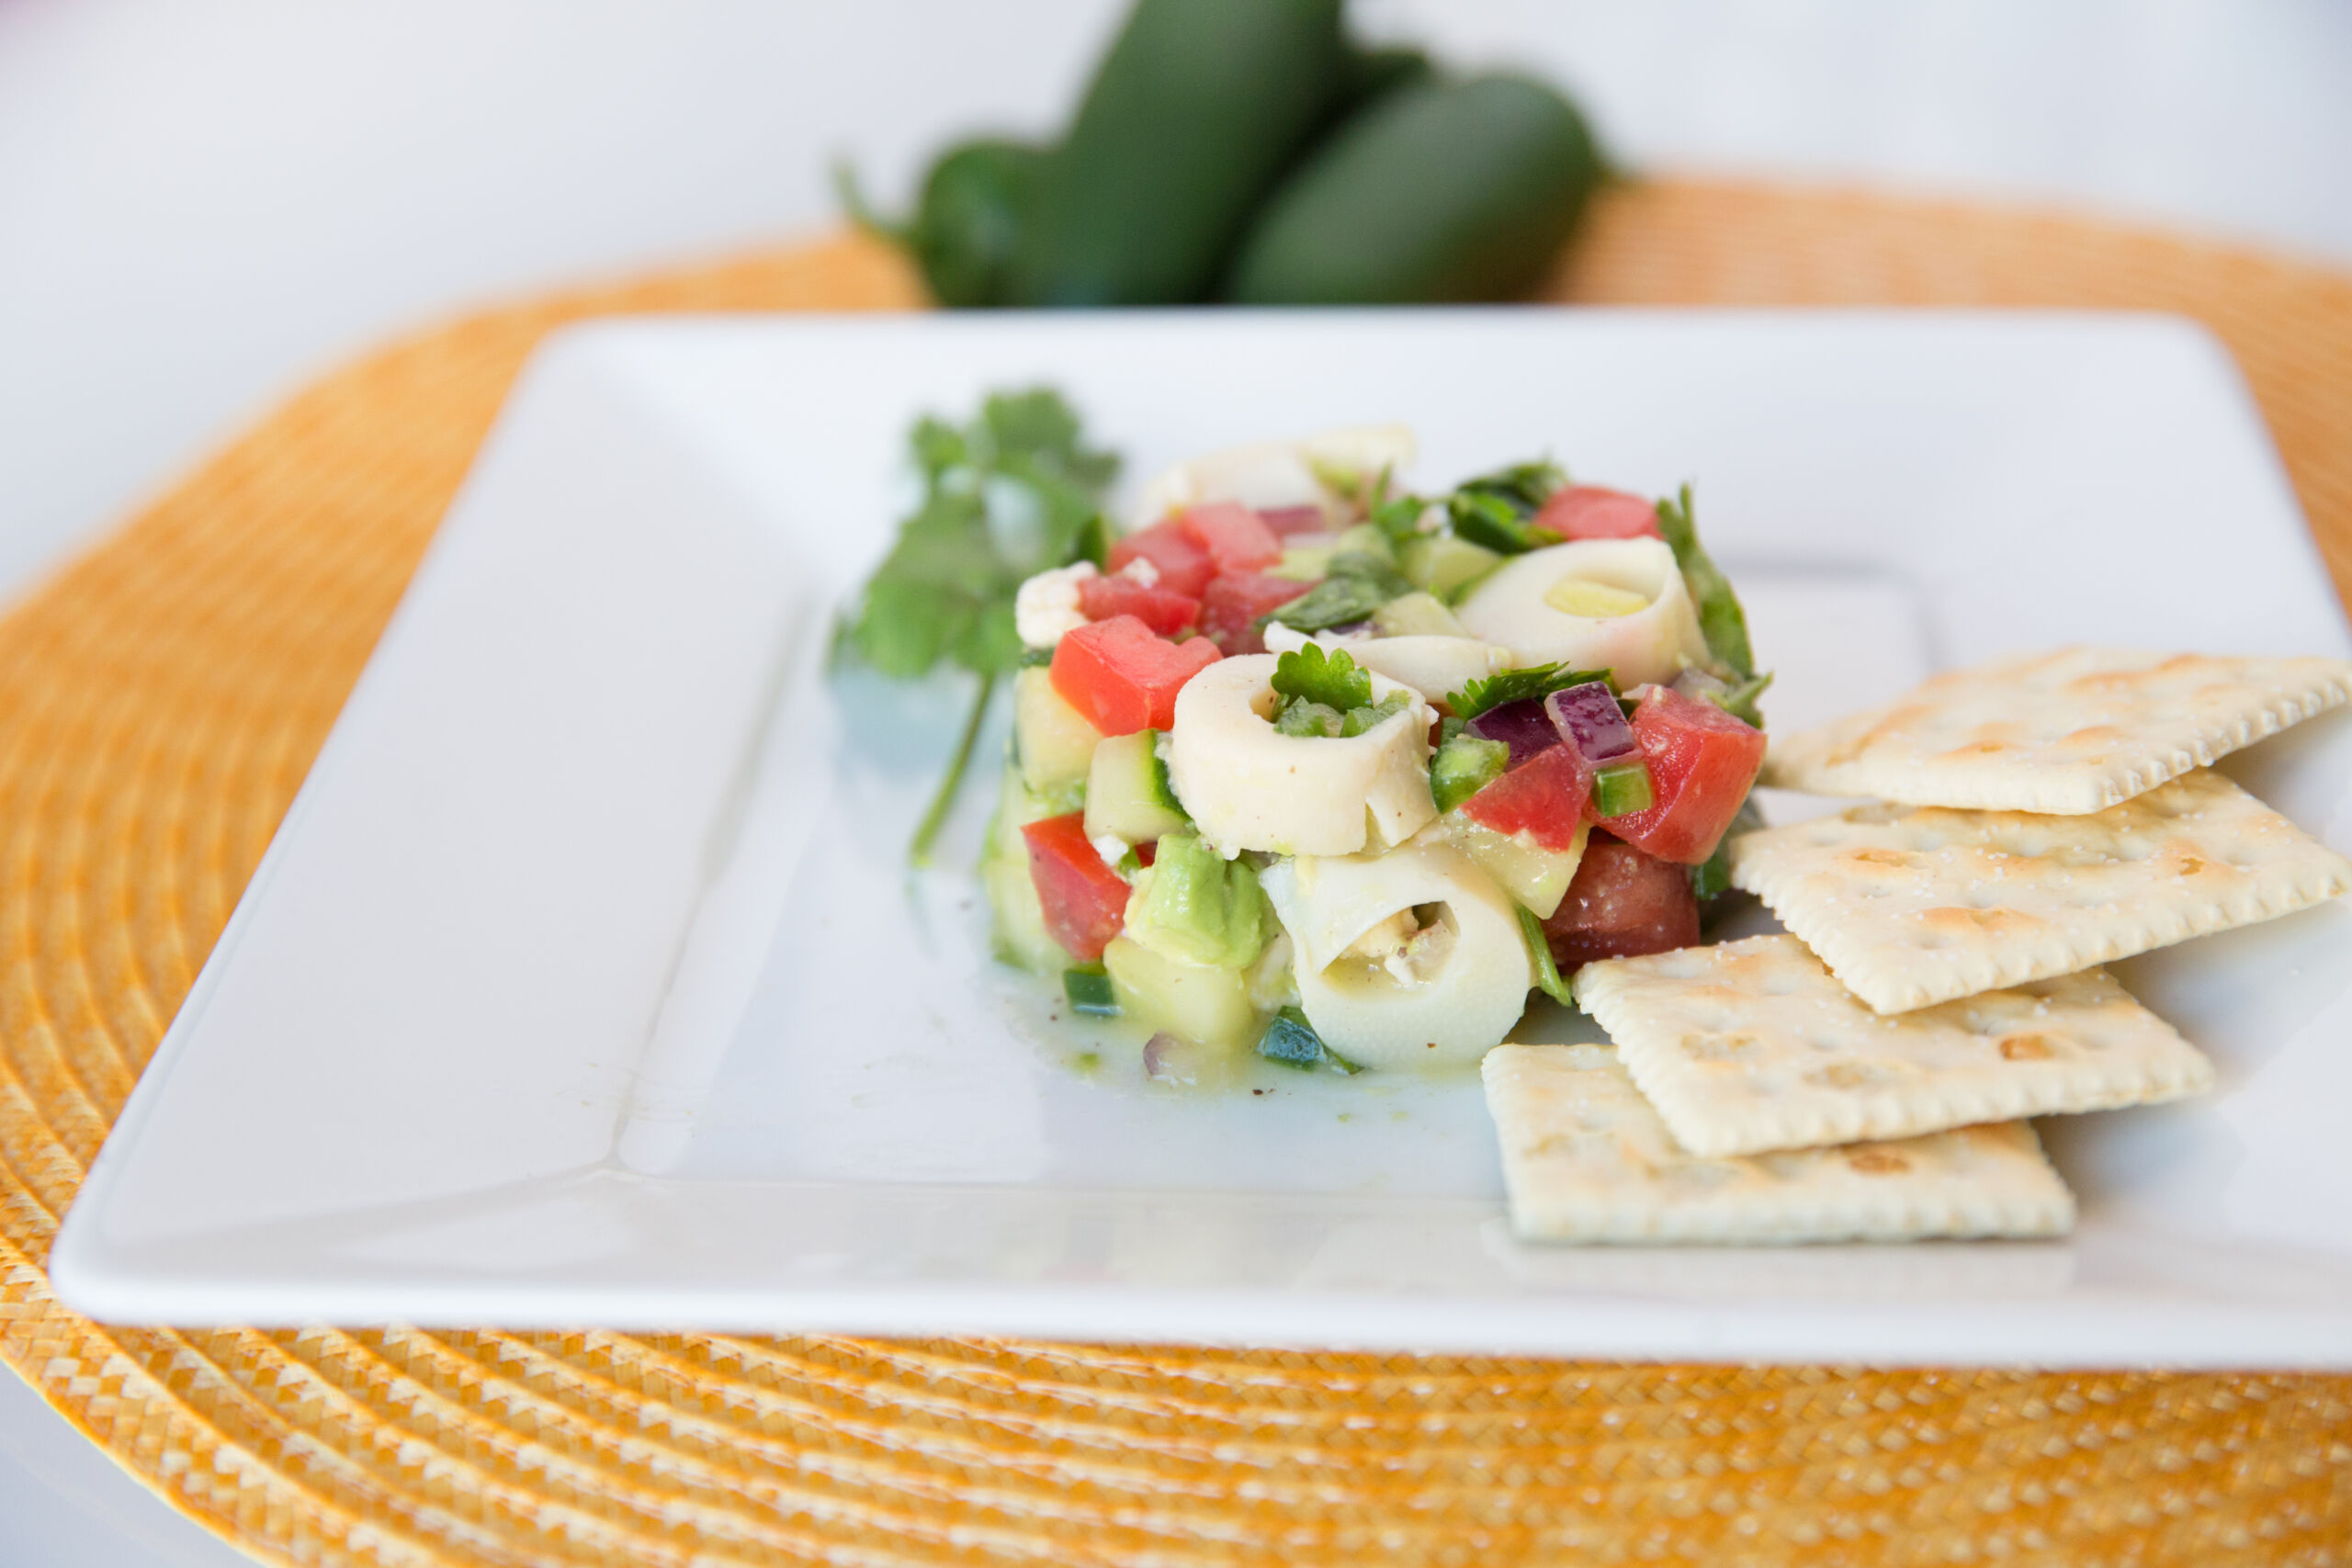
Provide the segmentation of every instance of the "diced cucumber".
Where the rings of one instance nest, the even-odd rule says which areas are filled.
[[[1015,746],[1023,780],[1031,791],[1043,795],[1066,791],[1087,778],[1093,749],[1102,738],[1100,732],[1052,686],[1048,668],[1035,667],[1021,670],[1015,677]]]
[[[1431,785],[1435,803],[1441,814],[1452,810],[1501,774],[1509,763],[1510,747],[1502,741],[1487,739],[1464,732],[1446,738],[1431,760]]]
[[[1106,971],[1098,965],[1067,968],[1063,977],[1066,997],[1074,1011],[1082,1015],[1102,1017],[1119,1017],[1120,1010]]]
[[[999,853],[983,865],[981,874],[992,912],[992,939],[996,954],[1001,961],[1035,973],[1049,974],[1068,964],[1070,955],[1047,933],[1041,904],[1024,853]],[[1016,846],[1022,842],[1017,829],[1006,829],[1007,835]]]
[[[1504,558],[1498,553],[1448,533],[1419,536],[1404,546],[1399,557],[1399,566],[1409,581],[1448,603],[1458,603],[1461,592],[1500,565]]]
[[[1579,864],[1589,832],[1589,826],[1578,826],[1569,851],[1549,851],[1524,835],[1506,835],[1457,818],[1452,826],[1455,842],[1513,899],[1543,919],[1555,914]]]
[[[993,912],[992,936],[998,958],[1030,971],[1049,974],[1068,964],[1069,956],[1046,932],[1040,900],[1032,879],[1025,840],[1019,829],[1029,823],[1058,814],[1054,802],[1028,789],[1018,768],[1008,761],[1002,772],[997,809],[990,821],[984,842],[981,876]]]
[[[1111,940],[1102,957],[1117,1003],[1125,1012],[1152,1027],[1207,1045],[1240,1050],[1255,1042],[1258,1016],[1250,999],[1246,970],[1193,964],[1157,951],[1123,935]]]
[[[1091,840],[1112,834],[1131,843],[1144,842],[1185,830],[1191,824],[1169,784],[1166,763],[1155,751],[1159,731],[1148,729],[1102,739],[1094,747],[1089,770],[1085,808],[1085,829]]]
[[[1389,601],[1373,614],[1374,629],[1383,637],[1433,636],[1465,637],[1470,635],[1456,616],[1438,597],[1426,591],[1418,591]]]

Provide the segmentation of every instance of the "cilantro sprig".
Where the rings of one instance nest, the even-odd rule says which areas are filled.
[[[1374,704],[1370,672],[1359,667],[1346,649],[1327,650],[1312,642],[1281,656],[1270,682],[1277,695],[1285,699],[1273,722],[1278,733],[1306,738],[1351,738],[1366,731],[1408,706],[1411,699],[1399,691]]]
[[[1461,689],[1448,694],[1446,701],[1457,718],[1466,721],[1508,703],[1547,696],[1554,692],[1597,680],[1611,682],[1612,692],[1615,686],[1609,671],[1566,669],[1556,662],[1508,670],[1485,679],[1472,679]]]
[[[1710,654],[1731,690],[1717,701],[1727,712],[1761,728],[1758,700],[1772,677],[1757,672],[1743,610],[1731,584],[1698,540],[1690,486],[1685,484],[1675,498],[1660,500],[1656,505],[1659,531],[1669,546],[1699,617],[1701,629]]]
[[[922,484],[922,498],[841,630],[839,649],[888,676],[912,680],[947,662],[979,676],[979,685],[948,770],[909,850],[913,863],[923,864],[967,767],[995,683],[1022,661],[1023,650],[1014,625],[1014,600],[1021,581],[1036,571],[1101,556],[1108,542],[1100,502],[1120,463],[1114,454],[1086,446],[1079,418],[1057,391],[1041,388],[989,395],[975,420],[960,426],[926,415],[910,434],[910,452]]]

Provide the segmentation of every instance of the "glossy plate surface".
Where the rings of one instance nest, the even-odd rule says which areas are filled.
[[[1140,481],[1165,462],[1222,445],[1395,418],[1418,427],[1422,486],[1546,449],[1589,479],[1657,493],[1695,479],[1704,536],[1744,592],[1782,728],[1894,694],[1928,670],[2066,640],[2341,655],[2352,643],[2259,421],[2225,355],[2195,327],[2145,316],[1520,311],[724,320],[602,323],[553,339],[528,370],[302,792],[69,1216],[51,1264],[65,1300],[101,1317],[188,1324],[317,1321],[1041,1334],[1654,1357],[2352,1365],[2352,912],[2331,907],[2122,964],[2124,982],[2216,1057],[2222,1088],[2197,1103],[2042,1124],[2085,1208],[2069,1242],[1713,1250],[1533,1248],[1511,1241],[1476,1077],[1337,1079],[1264,1068],[1232,1092],[1185,1096],[1144,1083],[1132,1038],[1047,1017],[1038,992],[990,965],[972,862],[995,782],[975,778],[934,874],[909,875],[902,849],[961,713],[952,682],[906,691],[823,668],[832,611],[884,547],[907,499],[903,432],[922,411],[962,417],[989,387],[1057,384]],[[2305,826],[2352,850],[2352,725],[2340,714],[2246,754],[2231,771]],[[1545,1010],[1528,1037],[1572,1037],[1580,1021]]]

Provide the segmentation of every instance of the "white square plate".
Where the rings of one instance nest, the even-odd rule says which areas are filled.
[[[1165,1337],[1646,1357],[2352,1365],[2352,914],[2334,907],[2133,962],[2125,981],[2217,1057],[2221,1089],[2193,1104],[2045,1124],[2084,1213],[2068,1243],[1707,1250],[1529,1248],[1510,1240],[1476,1082],[1261,1073],[1255,1093],[1187,1097],[1144,1084],[1130,1043],[1093,1043],[988,961],[976,886],[960,870],[909,876],[902,846],[955,728],[962,691],[826,675],[830,615],[886,545],[907,500],[902,438],[921,411],[963,417],[989,387],[1057,384],[1139,479],[1181,455],[1340,423],[1407,419],[1422,434],[1422,485],[1549,448],[1590,479],[1657,493],[1695,479],[1704,534],[1746,593],[1783,728],[1892,694],[1930,668],[2066,640],[2340,655],[2352,645],[2260,422],[2223,353],[2195,327],[2163,319],[2054,315],[1506,311],[653,321],[589,326],[548,344],[527,373],[252,885],[72,1210],[51,1263],[63,1299],[96,1316],[191,1324],[331,1320]],[[2352,728],[2336,715],[2245,755],[2239,776],[2306,826],[2352,850]],[[994,784],[980,769],[943,858],[968,867]]]

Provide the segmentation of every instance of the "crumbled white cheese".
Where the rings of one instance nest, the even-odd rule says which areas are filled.
[[[1042,571],[1023,581],[1017,592],[1015,608],[1017,635],[1026,647],[1040,649],[1053,649],[1066,633],[1088,623],[1080,608],[1080,582],[1097,575],[1097,568],[1090,561],[1080,561],[1067,567]]]
[[[1130,579],[1147,587],[1156,586],[1160,579],[1159,570],[1150,559],[1138,555],[1122,568],[1117,575]]]
[[[1105,865],[1116,871],[1131,851],[1131,846],[1117,835],[1106,833],[1091,839],[1090,842]]]

